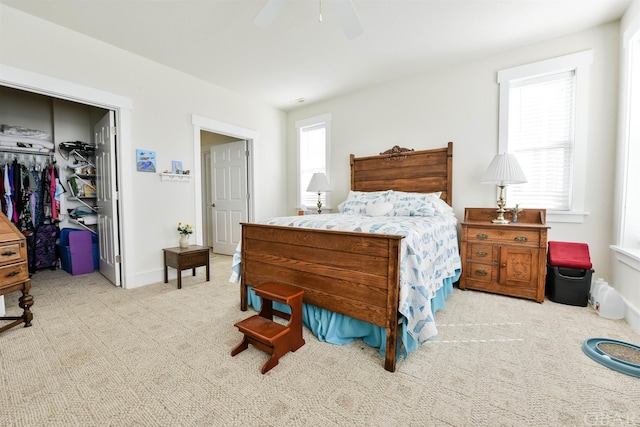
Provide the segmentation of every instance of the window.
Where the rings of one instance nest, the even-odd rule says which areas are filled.
[[[632,41],[629,56],[629,78],[628,109],[623,119],[626,129],[623,133],[624,143],[627,152],[625,169],[623,197],[624,202],[622,243],[625,247],[640,249],[640,193],[636,184],[640,182],[640,126],[638,120],[640,113],[640,61],[640,29]]]
[[[517,203],[523,207],[547,208],[548,221],[565,222],[582,222],[584,214],[584,203],[586,172],[586,119],[588,99],[588,71],[592,58],[592,50],[499,71],[498,76],[500,88],[500,110],[499,151],[516,155],[528,179],[528,183],[508,187],[509,204]]]
[[[640,25],[635,25],[628,29],[623,36],[624,49],[623,66],[623,78],[621,82],[620,123],[619,134],[620,146],[618,154],[618,167],[619,175],[617,180],[620,184],[619,205],[617,210],[618,216],[618,244],[612,247],[616,250],[616,258],[640,271],[640,194],[637,183],[640,182],[640,123],[637,118],[640,113]]]
[[[307,192],[306,190],[313,174],[318,172],[325,173],[330,182],[329,152],[330,142],[330,130],[331,114],[327,114],[295,122],[296,124],[298,139],[298,206],[303,205],[309,208],[317,206],[318,194],[313,192]],[[330,208],[330,199],[327,191],[320,194],[323,207]]]

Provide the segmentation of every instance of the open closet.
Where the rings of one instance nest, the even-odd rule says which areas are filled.
[[[43,268],[56,268],[60,258],[58,244],[61,230],[69,229],[87,231],[92,234],[92,251],[99,251],[99,241],[97,190],[96,145],[94,128],[110,111],[105,109],[5,86],[0,86],[0,175],[0,198],[3,212],[28,239],[29,267],[32,273]],[[97,252],[93,258],[94,269],[99,269]]]

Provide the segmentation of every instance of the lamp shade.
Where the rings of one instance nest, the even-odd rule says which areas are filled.
[[[326,176],[324,173],[314,173],[310,181],[306,191],[309,192],[320,192],[329,191],[330,185]]]
[[[512,154],[499,154],[495,156],[481,179],[481,183],[486,184],[506,185],[526,183],[527,179],[515,156]]]

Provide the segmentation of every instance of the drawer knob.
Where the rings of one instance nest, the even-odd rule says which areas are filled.
[[[487,234],[483,233],[480,233],[475,236],[479,239],[488,239],[489,236]]]
[[[524,236],[517,236],[513,239],[516,241],[521,242],[527,242],[528,240],[528,238]]]
[[[6,276],[11,277],[15,276],[19,274],[21,273],[18,271],[12,271]]]
[[[8,250],[8,251],[3,252],[2,255],[5,256],[11,256],[16,254],[16,252]]]
[[[476,256],[480,257],[484,257],[488,256],[488,252],[486,251],[476,251]]]
[[[475,274],[478,276],[487,276],[487,274],[488,274],[486,270],[475,270]]]

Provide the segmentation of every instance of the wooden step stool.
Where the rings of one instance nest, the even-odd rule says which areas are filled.
[[[290,351],[294,352],[305,344],[302,334],[302,310],[303,290],[296,287],[279,283],[270,282],[254,288],[255,294],[262,298],[262,305],[258,314],[236,323],[235,325],[244,335],[242,342],[232,350],[231,357],[247,349],[250,344],[270,354],[271,358],[263,366],[261,371],[263,375],[278,364],[279,358]],[[291,315],[273,308],[273,301],[288,305],[291,309]],[[283,325],[273,321],[274,315],[288,321],[288,325]]]

